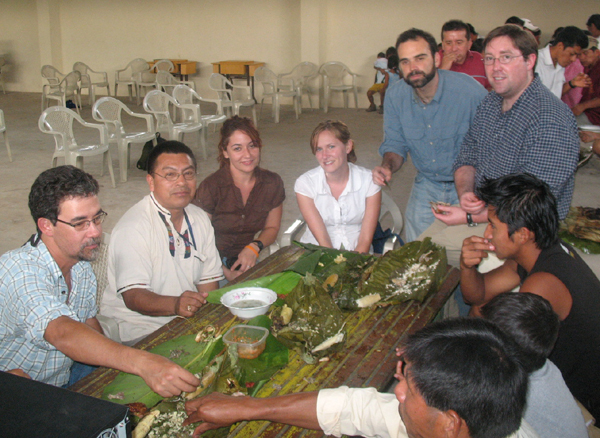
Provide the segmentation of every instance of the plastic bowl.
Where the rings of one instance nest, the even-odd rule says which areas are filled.
[[[243,325],[236,325],[227,331],[222,340],[231,348],[236,348],[238,356],[243,359],[255,359],[263,352],[266,346],[266,339],[270,331],[262,327]]]
[[[257,287],[248,287],[233,290],[226,293],[221,297],[221,303],[229,309],[232,314],[242,319],[247,320],[259,315],[265,315],[269,308],[277,299],[277,294],[269,289]]]

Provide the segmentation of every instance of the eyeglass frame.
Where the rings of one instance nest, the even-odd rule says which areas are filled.
[[[494,57],[487,55],[488,56],[483,56],[483,64],[486,65],[494,65],[497,59],[500,64],[501,64],[505,65],[511,63],[513,59],[524,56],[523,54],[519,55],[511,55],[503,54],[498,57]],[[505,59],[507,60],[503,62],[501,59]],[[490,62],[486,62],[486,58],[488,61],[492,61]]]
[[[185,172],[174,172],[172,173],[177,175],[174,179],[170,179],[166,176],[160,174],[156,172],[151,172],[155,175],[157,175],[165,179],[166,181],[173,182],[177,181],[180,177],[181,176],[183,176],[185,181],[191,181],[197,178],[197,173],[195,169],[194,168],[193,173],[191,178],[187,178],[184,173],[188,171],[188,170],[183,171]],[[191,170],[193,169],[188,169]]]
[[[90,220],[81,220],[76,222],[75,224],[61,220],[56,217],[56,221],[70,226],[79,232],[86,231],[90,228],[91,223],[93,222],[95,226],[101,225],[104,221],[108,213],[102,210]],[[83,228],[77,230],[77,226],[85,224]]]

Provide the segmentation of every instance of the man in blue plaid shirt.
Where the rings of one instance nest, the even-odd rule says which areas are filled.
[[[546,88],[535,73],[537,54],[537,44],[529,32],[514,25],[505,25],[492,30],[484,42],[484,62],[487,76],[493,90],[481,103],[454,163],[454,178],[460,206],[439,206],[435,215],[443,224],[438,221],[423,234],[448,247],[449,263],[457,265],[463,239],[474,234],[482,234],[485,227],[467,228],[487,221],[487,210],[484,204],[473,192],[486,178],[496,178],[512,173],[529,173],[546,182],[557,199],[559,217],[564,220],[570,205],[574,188],[574,175],[577,165],[579,149],[579,140],[575,119],[570,109]],[[465,224],[465,226],[445,228],[444,224],[449,225]]]
[[[18,374],[26,373],[34,379],[58,386],[64,386],[68,382],[73,361],[113,368],[139,375],[156,392],[166,397],[177,395],[183,391],[192,392],[200,382],[193,375],[165,358],[121,345],[105,337],[96,316],[96,280],[89,262],[96,258],[101,240],[102,224],[106,214],[101,208],[98,198],[99,185],[92,176],[72,166],[61,166],[46,171],[39,175],[32,187],[29,197],[29,207],[38,231],[23,247],[9,252],[0,257],[0,370],[8,370]]]

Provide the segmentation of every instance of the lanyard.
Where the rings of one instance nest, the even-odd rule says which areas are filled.
[[[183,239],[185,246],[185,253],[184,258],[189,258],[191,255],[191,247],[192,245],[196,251],[197,249],[196,244],[191,225],[187,214],[184,210],[184,215],[186,222],[187,226],[187,230],[182,234],[176,231],[179,236]],[[159,215],[166,227],[168,232],[169,246],[169,250],[172,257],[176,256],[175,255],[175,241],[172,228],[171,227],[165,216],[162,212],[158,211]],[[188,236],[188,231],[191,238],[191,242]]]

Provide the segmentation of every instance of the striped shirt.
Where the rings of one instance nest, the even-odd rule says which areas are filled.
[[[96,315],[96,280],[89,262],[78,262],[71,270],[71,284],[72,288],[70,293],[61,271],[43,242],[39,241],[36,247],[29,242],[22,247],[6,253],[0,257],[0,370],[21,369],[30,375],[33,379],[57,386],[65,385],[68,381],[71,367],[73,361],[44,339],[45,330],[50,322],[62,316],[66,316],[76,321],[83,322]]]

